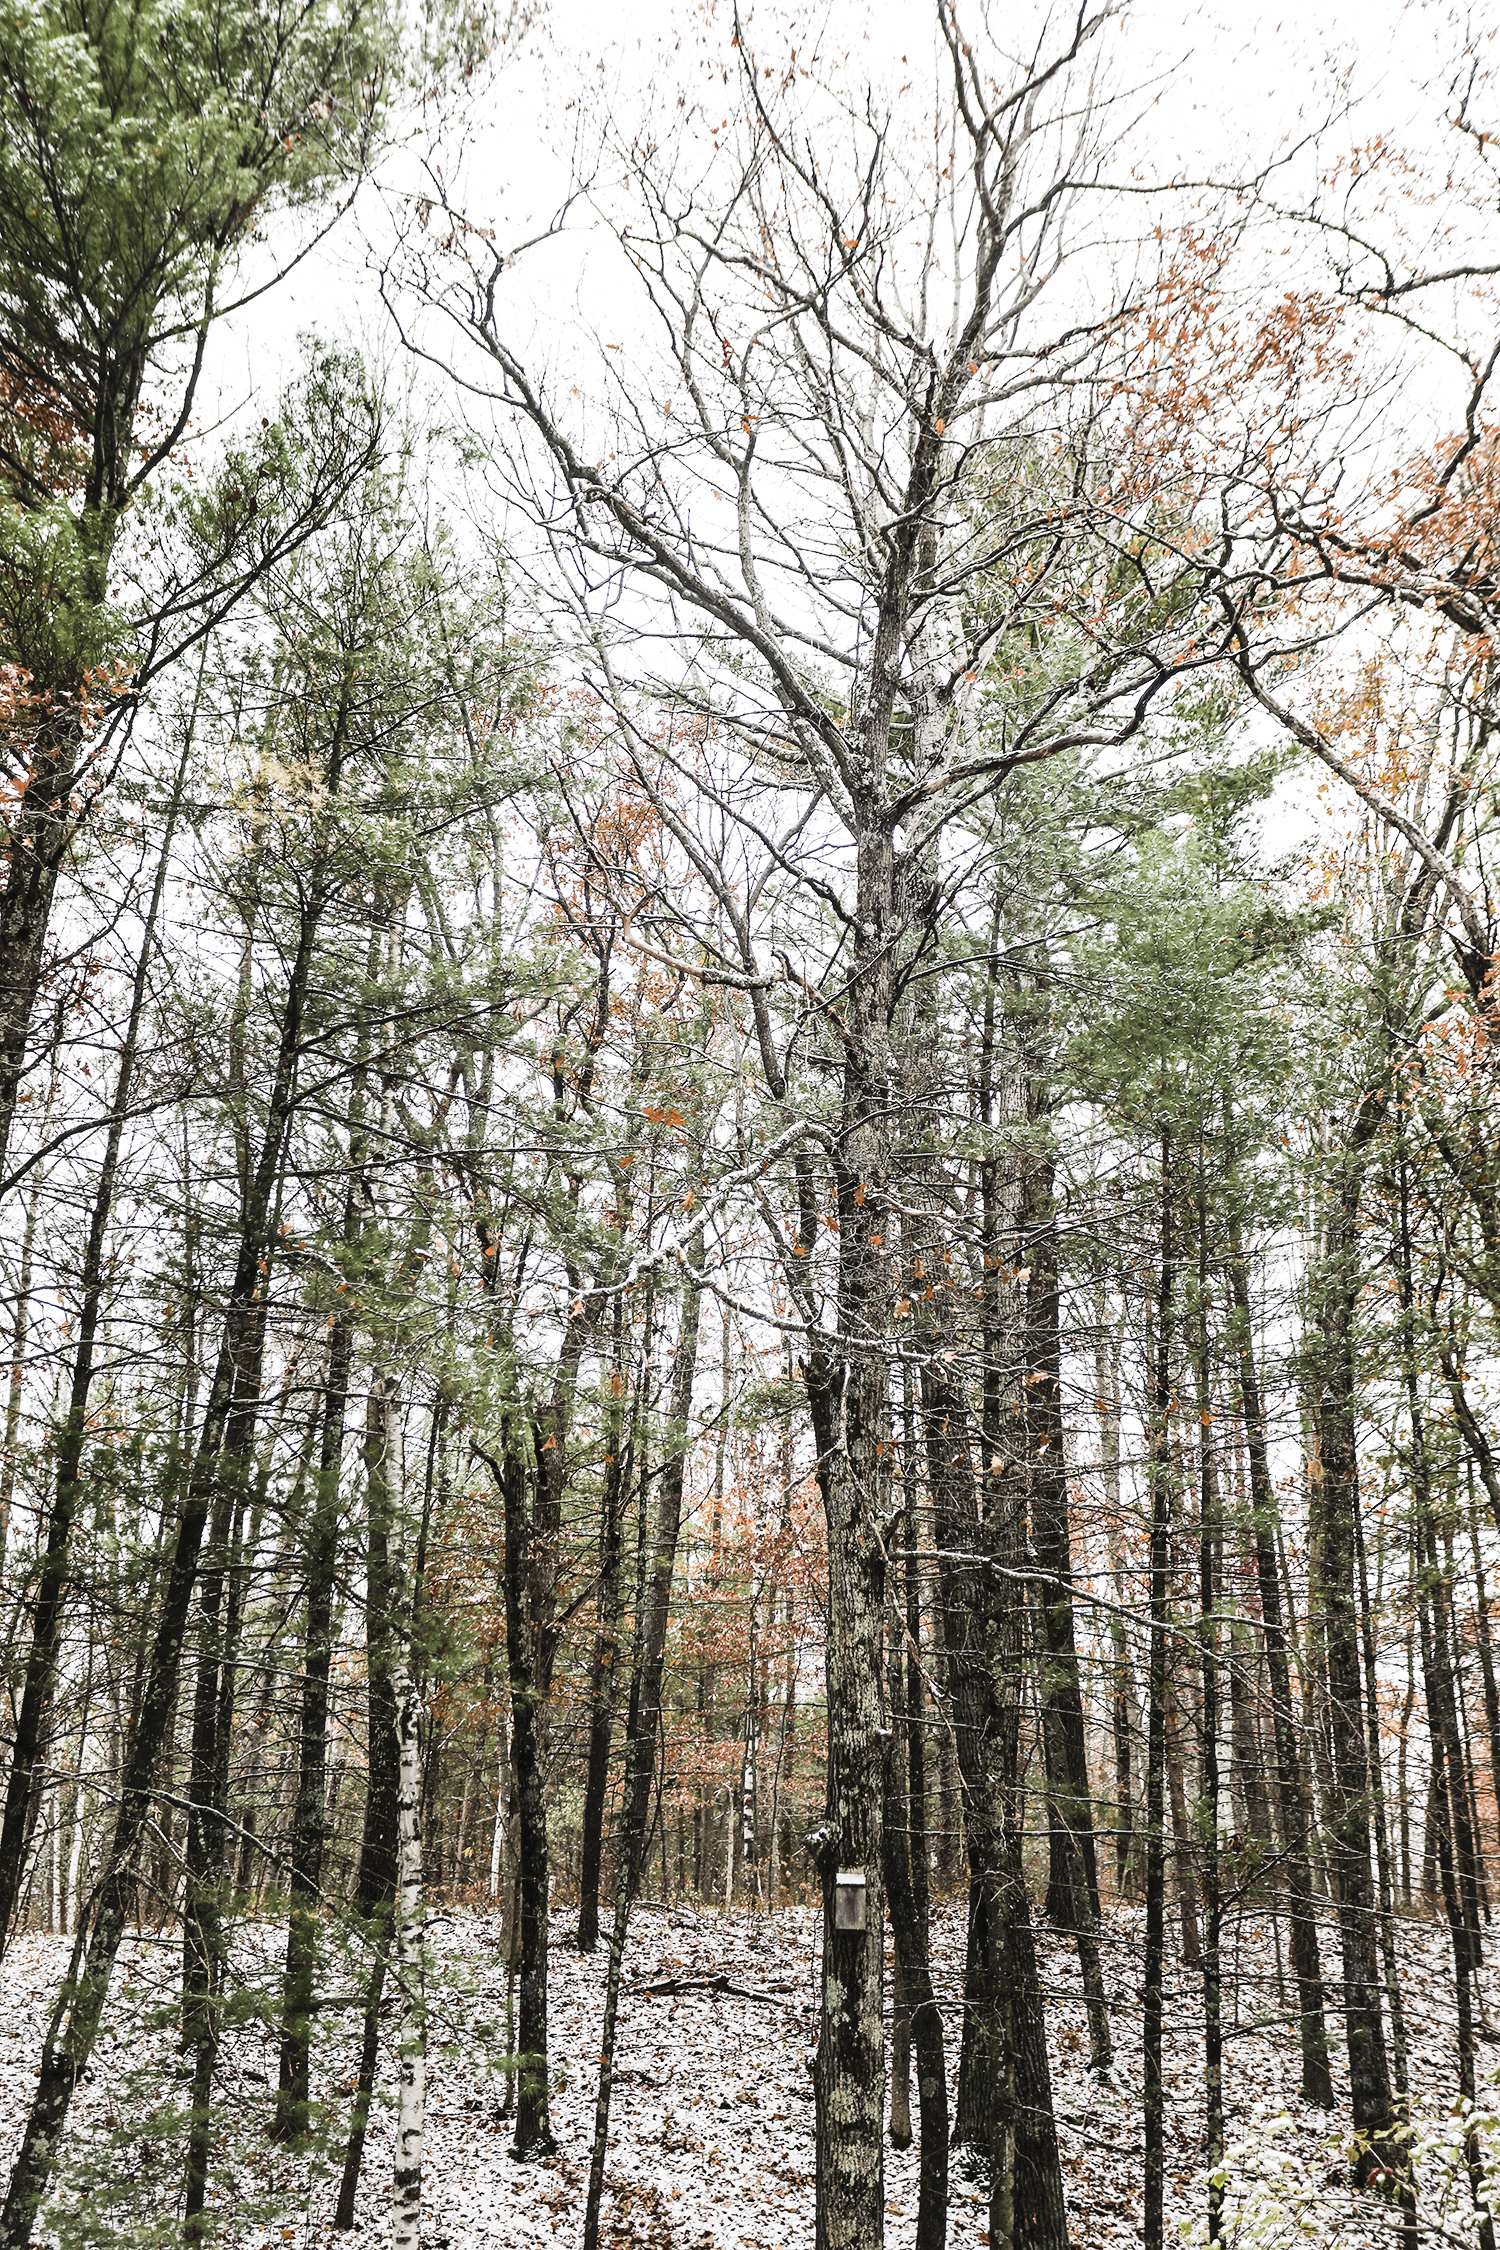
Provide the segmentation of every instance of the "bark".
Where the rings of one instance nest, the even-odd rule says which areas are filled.
[[[1270,1806],[1265,1784],[1266,1755],[1260,1728],[1254,1674],[1254,1659],[1247,1630],[1238,1618],[1231,1625],[1231,1645],[1227,1663],[1229,1688],[1233,1786],[1243,1807],[1244,1829],[1254,1859],[1258,1864],[1271,1845],[1272,1829]]]
[[[503,1501],[506,1643],[512,1702],[512,1757],[515,1776],[520,1938],[516,2124],[513,2152],[518,2158],[550,2155],[556,2146],[551,2127],[547,2050],[547,1975],[549,1856],[544,1761],[545,1728],[560,1628],[556,1616],[556,1587],[567,1443],[579,1366],[597,1312],[580,1294],[569,1313],[547,1407],[532,1426],[529,1463],[519,1417],[513,1409],[502,1420],[502,1458],[487,1457]],[[494,1291],[498,1261],[485,1219],[477,1226],[486,1256],[486,1287]]]
[[[1497,1691],[1493,1657],[1492,1630],[1488,1595],[1480,1548],[1478,1516],[1470,1480],[1468,1522],[1476,1595],[1476,1616],[1490,1757],[1491,1778],[1497,1812],[1500,1818],[1500,1696]]]
[[[1024,1464],[993,1479],[982,1526],[979,1519],[964,1397],[941,1363],[923,1362],[922,1401],[943,1606],[953,1724],[964,1791],[964,1825],[971,1870],[970,1954],[965,1983],[965,2045],[955,2139],[975,2142],[990,2171],[990,2240],[1065,2250],[1066,2227],[1038,1976],[1021,1860],[1018,1755],[1023,1570]]]
[[[420,1700],[403,1652],[392,1684],[396,1707],[398,1872],[394,1969],[397,1982],[397,2035],[398,2081],[392,2204],[392,2240],[395,2250],[419,2250],[425,2122],[426,2026],[424,1913],[421,1838],[418,1817],[420,1782],[418,1743]]]
[[[915,1493],[916,1471],[908,1369],[906,1387],[908,1404],[902,1539],[905,1550],[905,1632],[894,1619],[889,1666],[890,1733],[887,1745],[886,1798],[883,1831],[884,1871],[902,2003],[915,2056],[920,2140],[916,2250],[943,2250],[947,2229],[949,2119],[942,2020],[931,1981],[924,1762],[922,1735],[924,1694],[919,1651],[920,1611]],[[904,2142],[898,2138],[897,2074],[893,2067],[891,2134],[893,2146],[909,2145],[911,2133],[908,2091]],[[901,1690],[902,1642],[906,1648],[906,1690]]]
[[[1417,1624],[1432,1753],[1430,1839],[1452,1942],[1461,2093],[1472,2103],[1475,2097],[1473,1998],[1482,1961],[1477,1859],[1456,1694],[1448,1583],[1439,1557],[1429,1450],[1419,1380],[1407,1169],[1404,1145],[1397,1154],[1397,1261],[1401,1314],[1401,1356],[1410,1439],[1409,1462],[1417,1568]],[[1476,2204],[1482,2203],[1476,2139],[1471,2135],[1470,2161]]]
[[[43,977],[46,940],[57,879],[79,822],[72,803],[85,759],[86,744],[81,718],[82,686],[58,688],[33,740],[24,795],[7,823],[5,880],[0,893],[0,1175],[5,1171],[10,1134],[24,1073],[27,1039]]]
[[[1202,1967],[1192,1834],[1187,1810],[1181,1727],[1178,1718],[1176,1648],[1169,1650],[1165,1698],[1165,1753],[1168,1797],[1173,1831],[1172,1862],[1176,1883],[1184,1965],[1196,1970]]]
[[[943,1620],[943,1604],[940,1597],[934,1605],[931,1621],[934,1655],[945,1714],[951,1721],[939,1728],[937,1746],[937,1797],[939,1822],[935,1853],[937,1879],[941,1890],[950,1894],[960,1882],[960,1871],[966,1857],[962,1807],[962,1784],[951,1720],[951,1688]]]
[[[1026,1533],[1030,1469],[1026,1404],[1027,1335],[1020,1280],[1025,1189],[1012,1132],[993,1142],[980,1170],[983,1261],[981,1291],[983,1509],[975,1476],[966,1399],[945,1347],[965,1318],[950,1262],[930,1228],[914,1237],[910,1290],[919,1311],[922,1423],[939,1571],[939,1605],[970,1874],[969,1943],[964,1986],[965,2013],[954,2142],[972,2147],[989,2171],[991,2242],[1062,2246],[1066,2223],[1045,2043],[1045,2028],[1021,1855],[1022,1817],[1019,1736],[1026,1595]],[[998,911],[992,929],[978,1103],[981,1124],[1014,1128],[1024,1120],[1023,1097],[1015,1058],[999,1042]]]
[[[502,1870],[506,1864],[508,1839],[507,1821],[510,1767],[510,1754],[507,1717],[502,1704],[497,1732],[495,1803],[487,1887],[487,1895],[492,1905],[497,1905],[501,1898]]]
[[[1222,1549],[1222,1525],[1213,1431],[1211,1366],[1208,1327],[1208,1232],[1203,1140],[1200,1132],[1198,1151],[1197,1300],[1193,1339],[1199,1466],[1199,1653],[1202,1688],[1200,1751],[1204,1794],[1202,1807],[1204,1940],[1202,1963],[1205,2040],[1205,2107],[1209,2241],[1216,2245],[1222,2233],[1224,2126],[1221,1941],[1222,1907],[1219,1855],[1220,1787],[1219,1758],[1220,1698],[1217,1561]]]
[[[1013,1787],[1006,1839],[1010,1904],[1006,1971],[1015,1999],[1016,2032],[1015,2241],[1020,2250],[1068,2250],[1066,2202],[1053,2106],[1042,1990],[1022,1864],[1022,1829],[1018,1785]],[[995,2187],[992,2180],[991,2233],[994,2240]]]
[[[512,1753],[516,1778],[520,1906],[519,2043],[515,2059],[517,2089],[514,2151],[518,2156],[549,2155],[555,2146],[551,2129],[547,2053],[548,1844],[541,1733],[549,1658],[543,1639],[547,1618],[536,1619],[526,1591],[539,1577],[526,1552],[538,1535],[527,1503],[528,1467],[508,1427],[501,1477],[505,1530],[507,1650],[512,1699]]]
[[[196,2058],[184,2186],[184,2226],[188,2240],[201,2239],[211,2145],[211,2098],[219,2045],[218,1996],[225,1968],[221,1897],[226,1852],[229,1770],[246,1570],[238,1554],[242,1536],[243,1492],[262,1377],[263,1323],[256,1322],[251,1360],[231,1412],[210,1536],[208,1562],[200,1574],[200,1650],[192,1716],[183,1919],[183,2037]]]
[[[1377,1669],[1372,1606],[1370,1602],[1362,1524],[1355,1518],[1369,1758],[1374,1787],[1373,1804],[1380,1907],[1380,1942],[1387,2000],[1391,2020],[1393,2077],[1396,2091],[1405,2112],[1410,2113],[1406,2034],[1394,1916],[1393,1884],[1381,1759]],[[1402,2191],[1410,2196],[1409,2183]]]
[[[1016,2031],[1008,1968],[1009,1861],[1004,1844],[1006,1721],[1001,1698],[1016,1694],[1019,1651],[1014,1621],[1020,1595],[1014,1581],[988,1579],[980,1549],[981,1529],[968,1459],[963,1399],[938,1371],[924,1368],[922,1401],[944,1622],[951,1718],[964,1793],[964,1831],[970,1866],[969,1934],[964,1987],[964,2035],[955,2141],[975,2147],[1001,2196],[1000,2239],[1010,2243],[1015,2233]],[[1019,1478],[1010,1478],[1009,1507],[997,1493],[985,1515],[991,1553],[1001,1521],[1014,1525],[1020,1514]],[[1013,1562],[1014,1532],[999,1560]]]
[[[1097,1299],[1095,1349],[1096,1410],[1100,1419],[1101,1451],[1106,1511],[1106,1534],[1114,1598],[1108,1616],[1111,1647],[1109,1698],[1115,1769],[1115,1874],[1117,1895],[1123,1898],[1131,1893],[1134,1820],[1132,1777],[1132,1720],[1133,1680],[1123,1614],[1128,1602],[1120,1518],[1120,1353],[1118,1335],[1108,1322],[1106,1299],[1102,1285]]]
[[[883,1717],[879,1657],[885,1571],[877,1536],[889,1471],[885,1445],[884,1356],[873,1351],[844,1371],[821,1345],[813,1353],[807,1377],[831,1561],[827,1684],[829,1741],[825,1822],[821,2019],[815,2079],[818,2183],[817,2250],[849,2250],[883,2240],[883,2052],[882,1993],[884,1902],[880,1860]],[[861,1870],[867,1880],[867,1929],[841,1933],[835,1926],[835,1874],[840,1867]],[[851,1237],[859,1224],[852,1178],[840,1188]]]
[[[1417,1605],[1417,1620],[1432,1736],[1431,1836],[1453,1956],[1460,2097],[1472,2110],[1476,2100],[1475,2045],[1473,1998],[1478,1962],[1460,1870],[1462,1851],[1455,1814],[1464,1797],[1462,1781],[1453,1764],[1453,1728],[1448,1691],[1447,1662],[1434,1594],[1438,1591],[1425,1568]],[[1478,2133],[1471,2116],[1464,2134],[1465,2158],[1482,2250],[1494,2250],[1494,2231]]]
[[[909,1861],[914,1910],[921,1930],[928,1931],[930,1921],[929,1846],[927,1830],[927,1766],[926,1753],[927,1691],[922,1662],[922,1576],[918,1551],[918,1520],[915,1495],[918,1458],[909,1413],[906,1456],[911,1465],[903,1529],[905,1550],[904,1585],[905,1605],[907,1774],[910,1846]],[[910,1369],[905,1370],[909,1393]],[[792,1617],[788,1594],[788,1622]]]
[[[0,1580],[4,1577],[18,1455],[18,1442],[30,1324],[30,1302],[34,1243],[43,1174],[37,1169],[27,1199],[18,1270],[12,1330],[3,1449],[0,1455]],[[11,1677],[8,1657],[1,1675],[9,1692]],[[0,1951],[4,1945],[5,1918],[0,1915]],[[13,1642],[13,1630],[6,1638]]]
[[[242,1801],[235,1888],[246,1902],[257,1906],[263,1894],[265,1859],[258,1832],[261,1810],[268,1793],[269,1768],[265,1762],[273,1735],[271,1720],[279,1671],[276,1640],[268,1635],[261,1654],[260,1684],[248,1733],[252,1747],[248,1768],[243,1771],[242,1789],[248,1801]],[[307,1421],[302,1450],[297,1462],[284,1518],[283,1534],[269,1572],[269,1589],[273,1592],[283,1584],[295,1541],[295,1528],[300,1519],[305,1486],[321,1427],[321,1414],[310,1414]],[[249,1550],[253,1559],[254,1539]]]
[[[1328,1210],[1327,1245],[1318,1290],[1320,1478],[1314,1485],[1322,1549],[1321,1589],[1332,1736],[1332,1789],[1329,1839],[1342,1946],[1346,2033],[1354,2124],[1359,2143],[1354,2169],[1361,2185],[1398,2176],[1401,2159],[1390,2138],[1393,2115],[1376,1954],[1376,1913],[1371,1877],[1370,1778],[1366,1749],[1355,1580],[1354,1521],[1360,1502],[1355,1426],[1354,1326],[1359,1284],[1358,1241],[1360,1174],[1357,1145],[1346,1152],[1336,1174]]]
[[[340,1475],[353,1339],[348,1320],[338,1315],[330,1332],[321,1450],[305,1552],[305,1617],[297,1783],[289,1851],[290,1899],[283,1984],[278,2096],[272,2131],[275,2140],[299,2141],[309,2129],[310,2052],[327,1795],[326,1756],[340,1516]],[[345,1226],[346,1240],[352,1225],[353,1194]]]
[[[892,2147],[901,2152],[910,2147],[913,2137],[911,2118],[911,2022],[906,1979],[902,1965],[902,1947],[895,1939],[897,1909],[892,1890],[892,1859],[898,1855],[887,1840],[884,1870],[888,1907],[891,1914],[893,1936],[892,2035],[888,2075],[888,2137]],[[888,1792],[886,1803],[887,1837],[891,1822],[907,1808]]]
[[[579,1951],[594,1951],[599,1935],[599,1894],[605,1805],[620,1642],[620,1620],[623,1598],[623,1517],[630,1477],[621,1456],[624,1442],[623,1293],[615,1298],[615,1331],[612,1364],[613,1395],[607,1415],[600,1532],[599,1617],[589,1680],[589,1739],[582,1822],[579,1919],[577,1941]]]
[[[1445,1380],[1454,1404],[1456,1418],[1468,1452],[1480,1474],[1496,1528],[1500,1531],[1500,1469],[1486,1433],[1473,1412],[1458,1365],[1451,1352],[1443,1349],[1440,1356]]]
[[[374,1371],[367,1397],[363,1454],[367,1497],[365,1625],[367,1680],[366,1726],[368,1783],[355,1897],[356,1909],[367,1917],[384,1907],[394,1896],[396,1877],[397,1818],[396,1710],[393,1657],[397,1588],[390,1550],[396,1499],[392,1489],[391,1394],[388,1380]]]
[[[698,1709],[703,1721],[705,1778],[694,1814],[695,1854],[695,1887],[700,1900],[712,1894],[718,1788],[712,1779],[716,1702],[716,1668],[708,1661],[698,1669]],[[729,1406],[732,1368],[730,1314],[723,1306],[721,1327],[720,1406],[716,1435],[710,1521],[710,1600],[717,1601],[722,1560],[723,1506],[730,1418]]]
[[[204,1534],[218,1482],[219,1461],[231,1408],[258,1331],[263,1268],[269,1261],[274,1200],[289,1121],[316,935],[327,893],[315,882],[305,902],[287,990],[261,1148],[245,1197],[236,1267],[227,1302],[225,1330],[180,1513],[131,1748],[121,1785],[116,1823],[82,1973],[67,1991],[42,2062],[0,2221],[0,2250],[27,2250],[76,2082],[87,2066],[99,2029],[113,1963],[124,1932],[135,1882],[135,1857],[147,1831],[154,1769],[176,1704],[179,1670]]]
[[[399,1787],[396,1702],[392,1665],[394,1578],[389,1553],[392,1506],[389,1478],[388,1397],[384,1377],[374,1375],[367,1398],[364,1456],[367,1491],[366,1578],[367,1788],[354,1905],[365,1924],[372,1955],[365,1996],[362,2043],[334,2228],[351,2230],[378,2055],[379,2014],[386,1973],[397,1870],[397,1800]]]
[[[1254,1352],[1248,1277],[1237,1226],[1232,1224],[1228,1277],[1231,1297],[1231,1331],[1238,1364],[1240,1401],[1249,1466],[1256,1570],[1271,1697],[1283,1863],[1290,1913],[1290,1946],[1299,2004],[1302,2098],[1320,2107],[1332,2108],[1333,2096],[1320,1956],[1307,1843],[1309,1817],[1298,1746],[1275,1546],[1276,1500],[1270,1471],[1266,1422]]]
[[[911,2145],[911,1981],[904,1966],[916,1939],[910,1856],[910,1811],[906,1762],[902,1755],[904,1726],[900,1624],[893,1608],[887,1655],[888,1726],[882,1836],[883,1870],[894,1952],[892,2049],[888,2077],[888,2134],[892,2147],[903,2150]],[[911,1516],[908,1480],[912,1467],[908,1454],[903,1466],[903,1521]]]
[[[1033,1164],[1028,1181],[1026,1257],[1030,1272],[1026,1295],[1027,1373],[1025,1383],[1032,1544],[1042,1577],[1037,1590],[1045,1652],[1039,1689],[1048,1759],[1049,1847],[1048,1916],[1073,1934],[1078,1954],[1089,2028],[1091,2069],[1102,2075],[1112,2066],[1112,2047],[1099,1950],[1100,1899],[1081,1687],[1075,1633],[1061,1382],[1060,1304],[1052,1162]]]
[[[1160,1215],[1161,1241],[1150,1424],[1148,1434],[1151,1511],[1150,1558],[1150,1631],[1147,1764],[1143,2058],[1143,2110],[1145,2153],[1143,2235],[1147,2250],[1163,2250],[1165,2118],[1162,2060],[1165,1911],[1165,1791],[1168,1666],[1167,1661],[1170,1479],[1171,1341],[1175,1279],[1172,1209],[1174,1190],[1170,1130],[1165,1124],[1161,1131]]]
[[[1411,1902],[1410,1800],[1407,1781],[1407,1758],[1410,1723],[1415,1701],[1414,1623],[1409,1621],[1404,1645],[1406,1680],[1406,1688],[1398,1737],[1397,1796],[1400,1809],[1400,1838],[1402,1906],[1409,1910]]]
[[[686,1460],[700,1321],[700,1291],[690,1284],[684,1291],[681,1320],[670,1383],[670,1420],[666,1457],[659,1472],[657,1505],[644,1598],[637,1603],[636,1641],[627,1724],[625,1785],[616,1862],[614,1913],[607,1976],[593,2142],[584,2227],[584,2250],[598,2250],[599,2233],[622,1963],[631,1910],[644,1864],[652,1785],[661,1726],[661,1706],[671,1594],[682,1515]],[[691,1268],[702,1269],[704,1237],[700,1228],[689,1247]]]
[[[129,1114],[149,970],[187,764],[186,747],[173,786],[140,948],[103,1153],[95,1189],[81,1275],[77,1338],[72,1364],[66,1416],[57,1449],[52,1505],[32,1620],[32,1635],[13,1745],[0,1838],[0,1955],[4,1949],[15,1913],[27,1835],[33,1822],[40,1777],[39,1751],[45,1735],[53,1692],[68,1583],[70,1540],[82,1490],[89,1401],[104,1291],[104,1248],[113,1207],[121,1141]],[[0,1169],[9,1113],[0,1084]],[[21,1025],[22,1045],[31,1011],[28,999]],[[10,1473],[11,1432],[8,1424],[6,1474]],[[30,1249],[30,1218],[25,1249]]]
[[[879,2250],[884,2228],[883,1888],[881,1842],[883,1791],[881,1646],[886,1600],[886,1569],[880,1527],[888,1518],[893,1451],[889,1407],[889,1339],[892,1325],[890,1168],[892,956],[906,919],[896,897],[890,812],[882,796],[893,718],[899,622],[889,607],[883,608],[871,656],[871,700],[862,720],[861,764],[867,777],[855,809],[857,919],[843,1017],[842,1100],[832,1159],[838,1222],[837,1336],[830,1335],[797,1267],[813,1253],[822,1216],[810,1165],[799,1164],[796,1254],[783,1265],[805,1324],[804,1370],[830,1560],[826,1657],[828,1759],[820,1870],[823,1886],[822,1994],[815,2082],[817,2150],[816,2250]],[[840,1868],[862,1870],[867,1880],[867,1930],[839,1931],[835,1922],[835,1875]]]
[[[1323,1564],[1323,1541],[1318,1509],[1308,1500],[1307,1577],[1307,1615],[1299,1656],[1295,1596],[1283,1525],[1277,1527],[1283,1599],[1293,1657],[1302,1680],[1302,1731],[1310,1753],[1309,1771],[1313,1784],[1313,1836],[1315,1861],[1321,1858],[1317,1842],[1319,1829],[1328,1827],[1336,1793],[1333,1763],[1332,1712],[1328,1676],[1324,1607],[1319,1583]],[[1305,1448],[1310,1486],[1321,1469],[1316,1410],[1305,1415]],[[1332,1896],[1326,1863],[1319,1868],[1323,1888]]]

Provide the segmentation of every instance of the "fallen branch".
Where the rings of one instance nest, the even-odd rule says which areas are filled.
[[[735,1984],[726,1974],[721,1975],[673,1977],[643,1984],[634,1984],[628,1988],[633,1995],[650,1996],[678,1994],[695,1991],[714,1992],[773,2006],[784,2005],[784,1997],[795,1989],[790,1985],[758,1990]]]

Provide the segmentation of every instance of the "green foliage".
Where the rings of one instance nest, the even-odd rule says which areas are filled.
[[[215,310],[216,292],[235,253],[277,204],[303,203],[362,162],[392,63],[391,18],[361,1],[317,10],[210,0],[137,0],[129,8],[93,0],[6,0],[0,18],[6,133],[0,145],[0,293],[12,355],[51,380],[58,409],[89,431],[101,361],[128,363],[138,372],[151,352],[187,333]]]
[[[392,19],[379,0],[316,9],[198,0],[0,0],[0,640],[0,660],[23,664],[41,689],[73,684],[110,653],[117,631],[102,613],[120,514],[187,428],[208,327],[222,313],[239,256],[277,209],[304,205],[363,166],[392,78],[396,48]]]
[[[1140,848],[1135,878],[1121,885],[1108,933],[1081,950],[1080,969],[1092,1005],[1073,1036],[1070,1065],[1080,1086],[1109,1105],[1115,1117],[1147,1133],[1168,1122],[1180,1133],[1216,1129],[1226,1102],[1265,1098],[1291,1067],[1291,1026],[1278,989],[1286,962],[1296,957],[1296,920],[1260,887],[1241,883],[1222,889],[1213,879],[1194,836],[1179,840],[1160,834]]]
[[[126,641],[121,619],[96,597],[97,575],[89,545],[71,508],[60,499],[32,508],[0,507],[0,660],[23,664],[38,694],[68,688],[106,661]]]
[[[1307,2126],[1284,2110],[1259,2116],[1249,2132],[1229,2149],[1214,2176],[1224,2195],[1221,2239],[1243,2250],[1284,2250],[1284,2246],[1333,2241],[1347,2229],[1355,2212],[1369,2225],[1370,2198],[1355,2203],[1349,2183],[1363,2143],[1343,2125],[1323,2137],[1322,2163],[1310,2165],[1295,2143]],[[1477,2240],[1480,2219],[1469,2169],[1470,2154],[1477,2157],[1483,2181],[1493,2180],[1500,2155],[1500,2071],[1486,2071],[1478,2104],[1425,2087],[1413,2095],[1410,2122],[1398,2123],[1383,2139],[1380,2153],[1394,2145],[1405,2152],[1426,2237],[1456,2243]],[[1208,2241],[1206,2220],[1197,2214],[1179,2223],[1182,2250],[1200,2250]]]

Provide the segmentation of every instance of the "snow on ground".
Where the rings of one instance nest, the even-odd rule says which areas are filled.
[[[814,1916],[807,1910],[761,1915],[644,1907],[634,1915],[621,2012],[603,2236],[613,2250],[766,2250],[813,2242],[813,2103],[808,2061],[816,2033]],[[497,2068],[506,1979],[495,1916],[461,1910],[432,1918],[434,1966],[423,2250],[519,2250],[578,2242],[588,2166],[606,1951],[581,1958],[568,1942],[571,1920],[555,1916],[549,1970],[556,2155],[543,2163],[513,2162]],[[1350,2191],[1344,2162],[1348,2112],[1332,2120],[1299,2102],[1295,2030],[1280,1994],[1272,1924],[1249,1917],[1225,1931],[1225,2066],[1231,2160],[1227,2242],[1318,2238],[1355,2247],[1388,2237],[1392,2215]],[[170,2105],[186,2093],[171,2020],[180,1949],[171,1934],[130,1940],[117,1969],[109,2035],[73,2105],[61,2240],[139,2244],[148,2210],[171,2210],[181,2164]],[[1092,2082],[1076,1959],[1060,1938],[1038,1933],[1073,2243],[1094,2250],[1139,2240],[1142,1915],[1126,1909],[1111,1917],[1105,1953],[1118,2056],[1112,2085]],[[337,2160],[292,2158],[265,2137],[277,2067],[273,1999],[282,1934],[268,1923],[242,1933],[235,1962],[241,2006],[226,2039],[216,2099],[224,2137],[214,2195],[244,2250],[283,2250],[329,2240]],[[1201,2232],[1205,2201],[1200,1980],[1169,1959],[1167,2001],[1167,2233]],[[0,1968],[0,2161],[15,2147],[68,1940],[24,1936]],[[1446,1937],[1431,1923],[1404,1925],[1403,1966],[1415,2094],[1441,2120],[1455,2092],[1451,1983]],[[352,1959],[320,2021],[317,2068],[335,2148],[341,2138],[359,2033],[358,1965]],[[957,2074],[964,1914],[951,1904],[935,1918],[933,1969],[947,2028],[951,2102]],[[384,2098],[372,2112],[355,2241],[382,2237],[394,2118]],[[917,2150],[886,2152],[887,2243],[910,2244],[916,2220]],[[948,2241],[959,2250],[987,2242],[985,2189],[954,2166]],[[1337,2058],[1337,1950],[1325,1930],[1324,1960]],[[1467,2191],[1449,2198],[1448,2222],[1461,2238],[1470,2233]]]

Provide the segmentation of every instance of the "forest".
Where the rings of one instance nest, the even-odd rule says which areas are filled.
[[[1500,1133],[1494,789],[1500,754],[1500,24],[1414,1],[1335,32],[1114,5],[653,0],[629,18],[513,0],[0,0],[0,2250],[390,2243],[392,2250],[834,2250],[1494,2243],[1500,2156]]]

